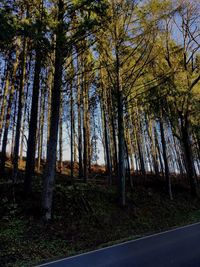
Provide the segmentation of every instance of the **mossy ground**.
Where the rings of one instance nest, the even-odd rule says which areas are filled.
[[[187,187],[177,185],[173,187],[174,195],[174,201],[170,201],[165,191],[164,183],[159,179],[150,177],[146,182],[145,186],[139,182],[135,182],[133,190],[127,189],[127,204],[125,208],[121,208],[118,204],[116,186],[108,187],[100,178],[98,181],[94,179],[89,181],[87,185],[81,182],[75,182],[75,186],[72,186],[69,177],[62,175],[57,175],[56,181],[53,210],[54,216],[52,222],[44,224],[40,217],[40,207],[42,176],[36,176],[34,180],[33,192],[31,198],[27,200],[23,199],[22,187],[22,183],[16,184],[14,191],[11,183],[7,183],[5,179],[0,181],[0,266],[9,267],[30,267],[42,262],[71,255],[105,246],[119,241],[135,238],[143,235],[168,229],[173,227],[200,221],[200,200],[191,197]],[[23,177],[23,171],[20,176]]]

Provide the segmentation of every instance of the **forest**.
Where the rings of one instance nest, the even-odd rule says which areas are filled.
[[[125,240],[149,233],[200,220],[200,21],[200,2],[195,0],[8,0],[0,0],[0,7],[0,261],[0,266],[31,266],[52,258],[70,255],[100,247],[118,240]]]

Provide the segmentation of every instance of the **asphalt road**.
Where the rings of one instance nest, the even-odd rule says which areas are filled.
[[[105,248],[75,256],[40,265],[38,266],[49,267],[200,267],[200,223],[176,229],[131,241]]]

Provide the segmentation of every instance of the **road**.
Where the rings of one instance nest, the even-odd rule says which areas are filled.
[[[44,267],[200,267],[200,223],[195,224],[156,234],[120,244],[71,257],[44,264],[37,266]]]

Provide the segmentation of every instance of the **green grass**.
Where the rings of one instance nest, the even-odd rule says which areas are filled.
[[[18,184],[14,193],[10,184],[0,183],[0,214],[1,218],[0,225],[0,266],[11,267],[29,267],[45,261],[63,257],[121,242],[164,230],[183,225],[200,221],[200,203],[198,199],[192,198],[186,188],[177,187],[174,201],[169,200],[161,182],[149,182],[145,187],[140,185],[135,185],[134,190],[127,192],[127,206],[123,209],[118,204],[116,187],[109,188],[104,185],[97,185],[90,183],[86,185],[81,183],[73,187],[64,176],[58,176],[55,191],[53,209],[54,217],[51,223],[45,224],[40,220],[41,177],[36,177],[34,185],[33,195],[32,199],[24,201],[21,190],[21,184]]]

